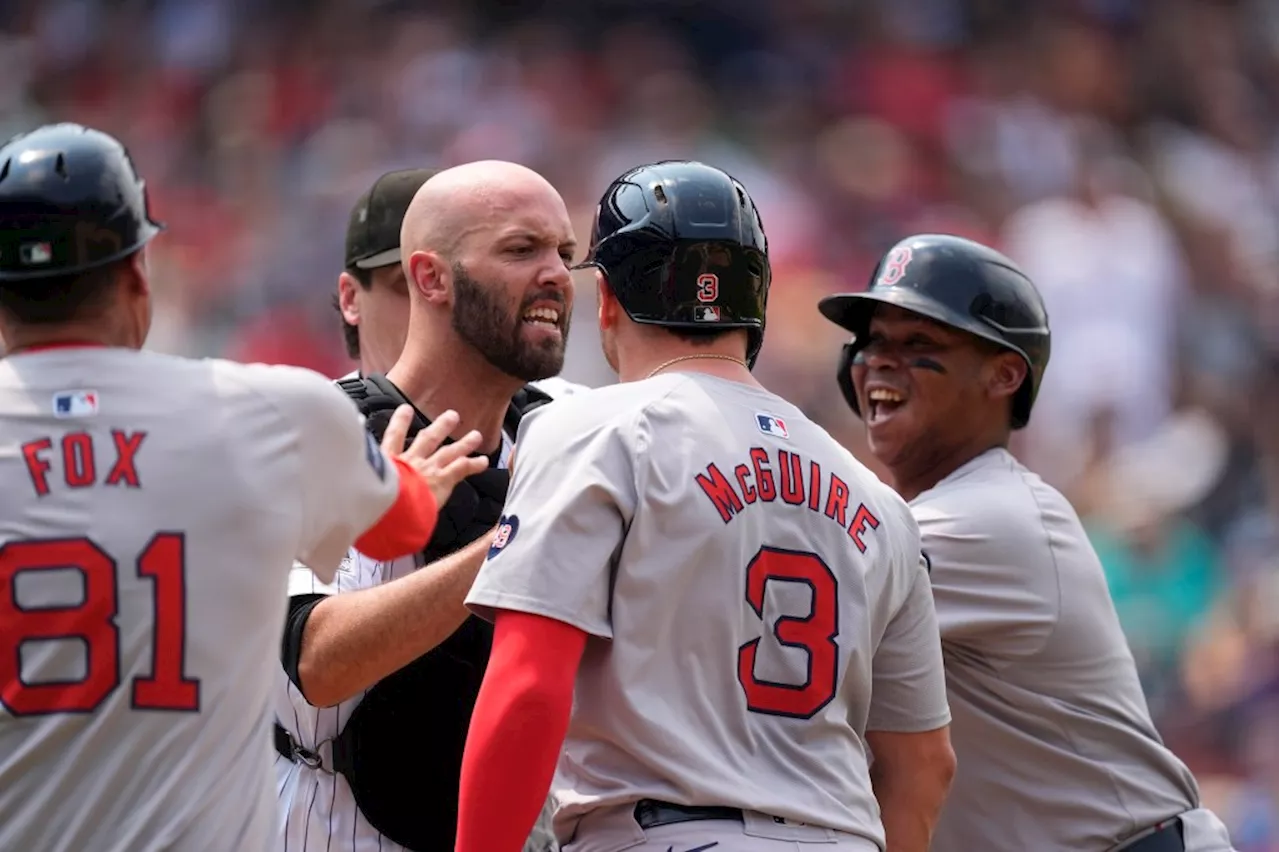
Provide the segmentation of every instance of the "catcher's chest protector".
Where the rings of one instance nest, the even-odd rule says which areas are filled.
[[[458,780],[472,709],[481,685],[491,645],[492,625],[472,615],[442,644],[368,690],[334,743],[335,769],[345,774],[361,812],[378,831],[411,850],[453,849],[457,817]],[[417,560],[420,567],[447,556],[488,532],[499,522],[510,476],[494,459],[490,468],[458,484],[443,508],[433,538]],[[340,380],[339,384],[365,414],[370,432],[380,439],[395,408],[410,401],[382,375]],[[547,394],[528,386],[515,394],[503,428],[512,439],[525,412],[552,400]],[[407,442],[430,422],[416,409]]]

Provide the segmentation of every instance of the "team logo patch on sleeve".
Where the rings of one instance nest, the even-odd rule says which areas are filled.
[[[386,460],[381,451],[378,443],[371,433],[365,431],[366,445],[366,457],[368,462],[378,476],[380,480],[385,481],[386,477]]]
[[[757,412],[756,417],[757,425],[760,431],[767,435],[784,438],[788,438],[788,431],[784,421],[780,418],[772,415]]]
[[[77,390],[56,393],[53,397],[53,413],[56,418],[76,418],[96,415],[98,411],[98,395],[96,391]]]
[[[515,537],[519,528],[519,521],[517,516],[513,515],[507,516],[503,515],[500,519],[495,536],[488,551],[487,558],[494,559]]]

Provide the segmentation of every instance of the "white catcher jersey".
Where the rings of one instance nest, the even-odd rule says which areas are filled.
[[[863,836],[883,846],[883,830],[868,774],[867,729],[916,733],[949,723],[938,631],[915,524],[904,502],[799,410],[765,390],[706,375],[676,373],[578,394],[531,413],[521,425],[504,523],[467,601],[478,613],[491,618],[495,609],[517,610],[559,619],[590,634],[576,683],[573,715],[553,786],[556,834],[563,843],[573,836],[578,819],[591,809],[649,798],[687,805],[739,807]]]
[[[279,797],[277,850],[287,852],[405,852],[403,847],[379,833],[359,811],[349,784],[341,774],[287,759],[276,753],[276,783]],[[364,690],[332,707],[320,708],[310,704],[279,666],[272,691],[276,719],[301,746],[331,759],[330,745],[364,698]],[[405,576],[423,566],[419,557],[409,556],[389,561],[377,561],[353,549],[347,554],[332,582],[323,582],[303,565],[296,565],[289,578],[289,595],[335,595],[371,588]],[[532,383],[553,398],[590,389],[555,378]],[[505,468],[515,436],[503,433],[497,466]],[[529,850],[544,849],[545,827],[530,840]]]
[[[184,359],[133,350],[79,348],[16,353],[0,361],[0,772],[0,849],[85,852],[159,850],[267,850],[274,823],[269,695],[279,656],[288,570],[296,557],[330,580],[350,543],[392,505],[399,489],[395,468],[369,439],[352,402],[321,375],[298,369]]]

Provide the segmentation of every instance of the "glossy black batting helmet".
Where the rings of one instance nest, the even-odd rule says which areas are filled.
[[[665,161],[634,168],[613,181],[602,197],[593,225],[587,259],[577,268],[593,266],[601,270],[617,300],[633,321],[673,328],[700,329],[746,328],[749,332],[748,365],[753,366],[763,342],[766,306],[771,276],[766,237],[756,205],[740,182],[719,169],[693,161]]]
[[[112,136],[77,124],[51,124],[10,138],[0,150],[0,284],[79,273],[121,259],[138,250],[164,228],[149,216],[145,187],[123,145]]]
[[[852,410],[861,416],[849,371],[855,356],[865,344],[871,318],[878,305],[889,304],[970,333],[1019,354],[1028,364],[1027,376],[1013,398],[1012,427],[1018,430],[1027,424],[1050,354],[1050,331],[1046,309],[1035,285],[1011,260],[991,248],[957,236],[925,234],[905,238],[888,251],[877,264],[868,291],[828,296],[818,306],[826,318],[853,333],[852,341],[844,346],[838,378],[841,389]]]

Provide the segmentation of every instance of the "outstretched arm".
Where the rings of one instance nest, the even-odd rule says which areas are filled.
[[[492,652],[470,725],[461,772],[457,852],[520,852],[546,799],[570,719],[575,679],[588,636],[582,630],[551,618],[501,609],[496,615]]]
[[[296,655],[297,684],[308,702],[318,707],[333,706],[380,681],[436,647],[456,631],[470,614],[463,604],[493,538],[488,532],[462,549],[398,579],[376,586],[327,597],[311,607],[297,635],[297,647],[284,652]]]

